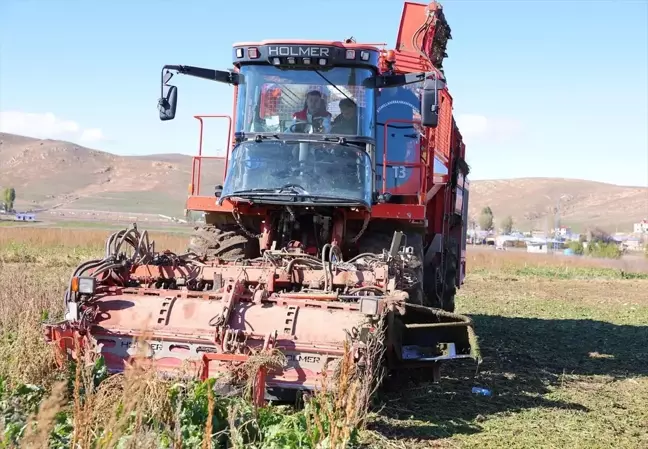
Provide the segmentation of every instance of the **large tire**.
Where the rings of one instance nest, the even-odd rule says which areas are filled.
[[[455,298],[457,290],[456,285],[456,281],[458,274],[457,266],[458,262],[458,258],[456,252],[456,248],[453,244],[445,253],[445,271],[443,274],[443,278],[444,286],[443,284],[442,306],[443,310],[450,312],[455,312]]]
[[[193,252],[201,257],[210,258],[237,259],[247,259],[257,257],[259,250],[258,240],[247,236],[237,224],[219,225],[221,226],[208,225],[196,227],[190,239],[188,247],[188,251]]]

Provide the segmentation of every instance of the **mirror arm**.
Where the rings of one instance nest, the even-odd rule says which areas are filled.
[[[162,70],[164,80],[164,70],[173,70],[181,74],[192,76],[213,81],[236,85],[238,85],[240,80],[239,74],[233,72],[216,70],[184,65],[165,65]]]
[[[364,87],[379,88],[385,88],[398,87],[423,81],[429,81],[431,76],[435,82],[445,84],[445,80],[441,77],[440,77],[438,72],[415,72],[417,73],[412,73],[392,75],[384,75],[371,78],[371,86],[366,86]]]

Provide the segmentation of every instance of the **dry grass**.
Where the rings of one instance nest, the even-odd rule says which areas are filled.
[[[40,320],[61,317],[64,286],[75,258],[100,252],[108,232],[34,229],[4,229],[0,234],[0,391],[14,391],[22,385],[43,386],[41,393],[26,393],[34,405],[27,407],[24,447],[46,447],[46,437],[52,429],[71,438],[57,447],[99,447],[213,447],[222,438],[230,440],[230,447],[298,447],[342,447],[360,431],[371,448],[462,447],[542,447],[625,448],[648,447],[648,351],[644,343],[648,319],[648,273],[610,265],[607,261],[468,249],[468,276],[457,300],[459,313],[468,313],[475,322],[485,362],[476,376],[473,364],[449,366],[440,385],[431,384],[427,379],[416,379],[402,391],[380,394],[381,409],[367,417],[366,410],[374,386],[367,379],[375,377],[376,365],[363,369],[344,359],[335,377],[309,402],[302,415],[275,408],[257,411],[246,402],[227,402],[211,393],[210,383],[187,390],[160,379],[141,366],[96,384],[97,367],[91,359],[65,370],[55,369],[55,353],[42,340]],[[160,246],[180,250],[187,244],[184,238],[154,235]],[[476,397],[469,392],[473,385],[485,386],[493,390],[493,397]],[[42,254],[36,263],[26,263],[15,256],[17,245],[24,254]],[[61,259],[75,249],[78,253],[72,261]],[[0,432],[10,430],[0,415]]]
[[[629,256],[618,260],[606,259],[600,259],[585,257],[565,256],[561,254],[532,254],[522,250],[497,251],[492,247],[478,247],[470,248],[467,258],[467,272],[480,271],[495,273],[503,271],[520,270],[528,268],[539,270],[545,269],[552,273],[562,271],[575,276],[580,273],[589,273],[595,276],[607,273],[608,275],[615,272],[620,275],[620,271],[631,273],[648,274],[648,260],[639,256]]]
[[[110,232],[105,230],[50,228],[4,227],[0,233],[0,248],[6,247],[17,244],[45,249],[52,248],[64,248],[68,251],[73,248],[96,248],[101,249]],[[152,232],[151,238],[155,241],[157,250],[168,249],[181,252],[187,246],[187,236],[178,236],[170,234]]]

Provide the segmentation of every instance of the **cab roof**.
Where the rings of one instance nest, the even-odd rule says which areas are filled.
[[[383,46],[387,44],[373,44],[351,43],[347,43],[339,41],[304,40],[288,39],[274,39],[272,40],[266,40],[254,42],[242,42],[234,43],[232,47],[239,47],[244,46],[248,47],[253,46],[276,45],[311,45],[334,46],[341,48],[378,51],[382,50],[375,45]]]

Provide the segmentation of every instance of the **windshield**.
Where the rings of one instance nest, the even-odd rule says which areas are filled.
[[[374,90],[362,87],[362,82],[373,74],[370,69],[362,68],[334,67],[328,70],[282,70],[274,66],[260,65],[249,65],[241,67],[242,81],[238,88],[236,119],[236,132],[306,133],[313,134],[355,135],[374,139],[373,120],[375,112],[374,101]]]
[[[372,173],[370,157],[363,149],[354,145],[343,145],[332,143],[296,143],[274,140],[261,142],[245,141],[233,149],[231,160],[222,192],[221,198],[234,197],[252,199],[258,202],[269,201],[276,203],[347,204],[370,207],[372,195]]]

